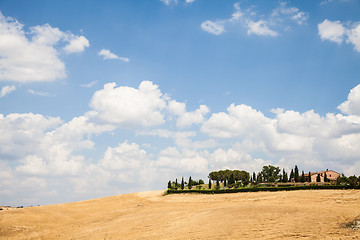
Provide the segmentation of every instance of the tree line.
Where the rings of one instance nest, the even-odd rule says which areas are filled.
[[[229,188],[237,188],[241,186],[243,187],[260,183],[279,183],[298,182],[303,183],[308,182],[312,182],[311,173],[305,174],[303,170],[300,174],[297,164],[289,173],[282,169],[276,166],[269,165],[263,166],[262,170],[256,174],[254,171],[251,175],[249,172],[242,170],[229,170],[229,169],[210,172],[208,176],[209,181],[207,185],[207,189],[220,189],[220,185]],[[169,189],[183,189],[186,187],[191,190],[194,186],[198,189],[204,188],[204,180],[195,181],[190,176],[188,182],[185,182],[183,177],[180,184],[177,180],[173,182],[169,181],[168,184]],[[336,185],[345,185],[356,186],[360,185],[360,177],[353,176],[347,177],[343,174],[336,180]],[[324,182],[330,182],[325,171],[324,173]],[[316,178],[316,182],[321,182],[320,174],[317,174]]]

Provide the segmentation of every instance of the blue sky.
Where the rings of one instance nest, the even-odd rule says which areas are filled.
[[[330,168],[348,175],[360,175],[360,66],[360,2],[353,0],[296,1],[218,1],[192,0],[112,1],[13,1],[1,0],[0,5],[0,143],[0,205],[31,205],[59,203],[137,191],[163,189],[169,179],[189,177],[206,179],[209,171],[228,168],[259,172],[264,164],[273,164],[289,170],[296,164],[304,171],[315,171]]]

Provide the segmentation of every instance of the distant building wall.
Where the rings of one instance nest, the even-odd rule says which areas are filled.
[[[323,182],[324,182],[325,172],[329,181],[336,181],[336,180],[340,175],[340,173],[338,173],[332,170],[326,170],[328,171],[323,171],[311,173],[311,182],[317,182],[317,177],[319,173],[320,177],[320,181]]]

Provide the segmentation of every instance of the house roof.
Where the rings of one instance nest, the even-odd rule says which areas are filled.
[[[333,170],[327,170],[325,171],[311,172],[311,175],[319,174],[323,173],[327,172],[325,173],[331,172],[335,172],[333,173],[341,174]],[[306,174],[304,175],[307,176],[310,174],[308,173]]]

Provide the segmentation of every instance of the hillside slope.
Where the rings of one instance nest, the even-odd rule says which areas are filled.
[[[243,193],[214,195],[181,194],[162,196],[163,191],[158,191],[128,194],[73,203],[0,211],[0,239],[285,239],[298,238],[347,239],[360,238],[360,230],[354,230],[342,227],[344,223],[351,221],[360,216],[360,190],[305,190],[303,191]]]

